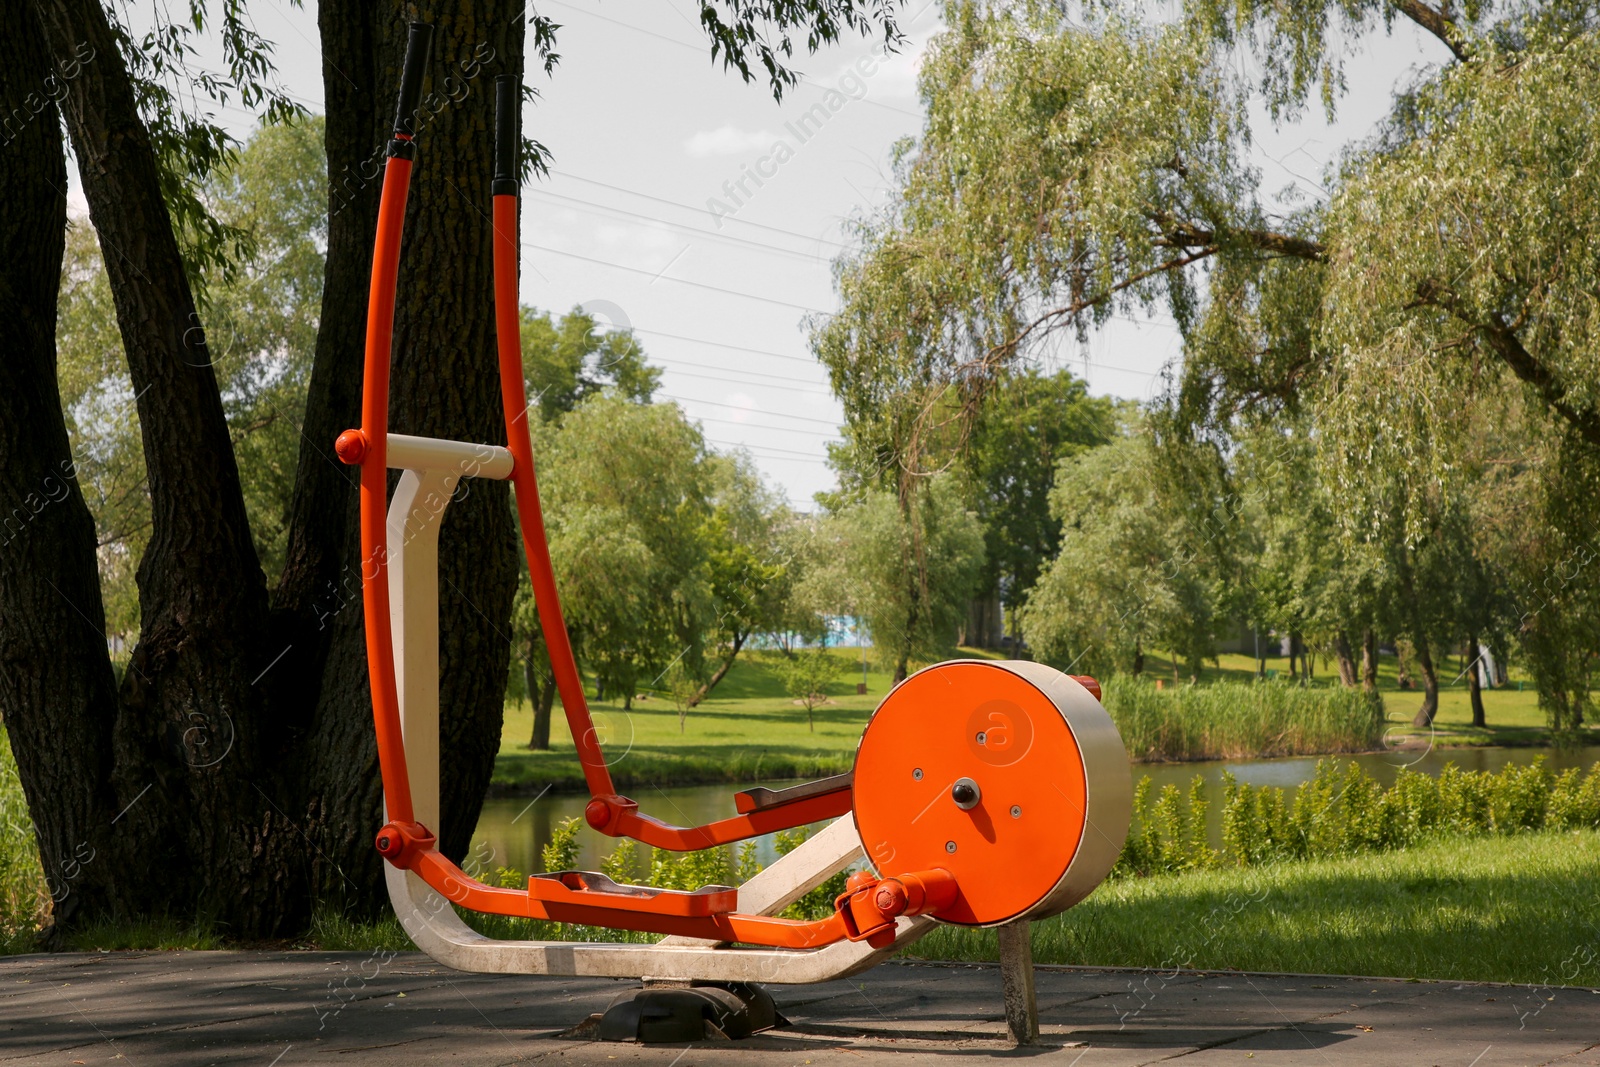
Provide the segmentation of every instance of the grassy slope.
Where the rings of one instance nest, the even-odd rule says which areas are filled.
[[[1034,926],[1033,948],[1037,963],[1320,973],[1600,986],[1600,952],[1594,948],[1600,905],[1593,875],[1600,866],[1600,833],[1553,831],[1507,837],[1445,838],[1415,849],[1347,858],[1106,882],[1078,907]],[[995,959],[994,932],[941,926],[906,953],[928,959]]]
[[[868,667],[866,696],[854,694],[862,673],[858,656],[851,649],[836,651],[841,679],[827,688],[833,703],[817,709],[814,733],[807,728],[805,711],[784,693],[776,652],[745,653],[708,700],[688,712],[682,733],[671,700],[653,696],[625,712],[614,702],[593,702],[592,709],[620,787],[820,776],[849,770],[863,724],[890,687],[888,674]],[[582,791],[581,771],[558,703],[554,717],[550,752],[532,753],[526,747],[533,717],[527,705],[508,704],[494,780],[498,792]],[[1484,692],[1490,729],[1473,730],[1465,681],[1444,690],[1432,740],[1436,744],[1509,744],[1541,742],[1545,722],[1531,685],[1518,692],[1515,679],[1509,688]],[[1394,658],[1380,660],[1380,687],[1385,697],[1393,743],[1418,734],[1409,724],[1422,693],[1397,690]],[[1254,676],[1254,662],[1247,656],[1223,655],[1218,666],[1206,666],[1201,684],[1224,679],[1246,681]],[[1170,683],[1170,662],[1152,654],[1145,679]],[[1335,673],[1319,664],[1316,684],[1337,685]],[[1446,682],[1460,671],[1455,656],[1440,667]],[[1267,668],[1282,671],[1287,660],[1272,656]],[[995,654],[962,649],[960,655],[995,658]]]

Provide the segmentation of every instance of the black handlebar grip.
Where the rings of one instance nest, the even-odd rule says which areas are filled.
[[[495,114],[492,195],[517,195],[519,190],[518,173],[519,169],[521,93],[519,79],[511,75],[500,75],[495,80]]]
[[[415,135],[414,119],[419,105],[423,81],[427,70],[434,30],[431,25],[412,21],[409,26],[408,38],[402,71],[400,93],[394,127],[395,133],[409,137]]]

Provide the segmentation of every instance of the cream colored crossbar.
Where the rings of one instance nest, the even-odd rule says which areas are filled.
[[[825,981],[862,971],[932,929],[930,918],[899,918],[895,944],[879,951],[862,942],[841,942],[811,950],[731,947],[688,938],[669,938],[655,945],[493,940],[470,930],[447,901],[415,875],[385,864],[387,886],[394,910],[414,943],[439,963],[462,971],[802,984]],[[503,448],[389,435],[389,466],[409,465],[400,479],[388,512],[390,595],[401,720],[416,819],[432,829],[440,826],[439,775],[438,533],[442,516],[461,476],[509,477],[511,456]],[[842,817],[739,888],[739,911],[749,914],[774,914],[863,856],[852,819]]]
[[[424,471],[433,470],[454,472],[458,476],[483,477],[498,480],[510,479],[513,467],[512,454],[504,447],[390,433],[387,437],[387,465],[393,469]]]

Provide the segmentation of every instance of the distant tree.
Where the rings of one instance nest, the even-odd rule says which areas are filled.
[[[793,569],[779,536],[789,519],[788,509],[779,496],[764,485],[748,454],[738,453],[709,459],[711,513],[702,533],[705,541],[707,575],[713,616],[708,643],[718,660],[707,679],[687,700],[688,707],[695,707],[723,680],[752,634],[777,628],[787,607]]]
[[[1031,365],[1004,376],[976,416],[964,458],[977,515],[984,527],[985,561],[981,588],[1009,608],[1012,648],[1020,647],[1019,611],[1024,605],[1026,592],[1036,585],[1041,568],[1057,554],[1061,525],[1050,513],[1049,496],[1059,462],[1110,441],[1116,431],[1115,405],[1108,399],[1089,397],[1086,383],[1064,369],[1047,375]]]
[[[1022,623],[1039,658],[1088,673],[1142,670],[1146,650],[1155,645],[1172,651],[1176,676],[1178,659],[1186,661],[1190,675],[1198,675],[1203,658],[1214,655],[1215,634],[1224,613],[1219,608],[1226,571],[1219,565],[1223,549],[1214,530],[1192,524],[1185,500],[1174,493],[1158,468],[1160,457],[1142,420],[1132,419],[1113,443],[1062,461],[1051,495],[1052,512],[1062,527],[1060,549],[1030,594]]]
[[[677,662],[699,673],[712,606],[705,565],[706,544],[702,532],[711,511],[707,496],[711,484],[702,438],[675,405],[639,405],[614,396],[598,396],[583,402],[540,435],[541,475],[552,557],[567,619],[583,659],[607,691],[619,695],[628,708],[640,684]]]
[[[804,706],[807,714],[809,731],[814,732],[814,708],[826,701],[826,685],[840,675],[840,664],[829,652],[825,645],[820,644],[800,651],[782,665],[781,671],[787,693]]]
[[[630,330],[599,330],[593,317],[576,308],[557,321],[526,306],[521,309],[525,383],[538,423],[552,423],[590,398],[608,396],[638,404],[651,404],[662,371],[648,364],[644,350]],[[532,591],[524,560],[510,621],[512,634],[522,666],[523,685],[534,713],[529,749],[547,750],[555,690]],[[541,472],[546,464],[541,456]]]
[[[1365,647],[1381,603],[1391,601],[1395,594],[1380,555],[1348,531],[1340,515],[1341,504],[1320,475],[1316,442],[1304,419],[1285,418],[1240,434],[1233,465],[1245,564],[1241,584],[1245,586],[1246,617],[1259,631],[1274,630],[1289,637],[1292,651],[1301,658],[1298,672],[1291,657],[1290,677],[1307,675],[1311,648],[1332,650],[1344,686],[1361,685],[1356,646]]]
[[[766,633],[787,659],[807,644],[824,641],[827,632],[826,617],[835,614],[858,615],[859,609],[854,597],[854,586],[840,588],[825,581],[813,581],[810,575],[832,569],[836,562],[829,546],[837,547],[832,538],[832,528],[823,516],[816,514],[791,514],[777,532],[779,549],[784,565],[781,593],[776,599],[777,612]]]
[[[548,314],[526,306],[521,309],[521,332],[527,393],[543,421],[551,421],[588,398],[608,391],[636,403],[650,403],[659,384],[661,369],[649,366],[642,347],[631,330],[600,329],[593,317],[576,307],[556,321]]]
[[[870,620],[874,647],[881,662],[899,682],[907,676],[910,659],[937,656],[950,646],[983,566],[983,526],[969,509],[956,476],[944,473],[921,481],[916,488],[909,518],[894,494],[882,489],[869,490],[826,517],[812,541],[812,562],[805,576],[801,599],[830,614],[847,607]]]

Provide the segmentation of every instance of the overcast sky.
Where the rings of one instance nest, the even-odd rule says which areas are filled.
[[[524,117],[524,130],[552,149],[552,175],[526,188],[522,210],[522,300],[558,312],[576,305],[636,330],[652,363],[665,368],[660,397],[679,403],[716,449],[747,447],[767,476],[798,507],[809,508],[812,494],[833,485],[824,445],[835,438],[841,412],[806,344],[802,319],[837,307],[829,263],[843,248],[842,222],[886,199],[889,148],[922,126],[914,85],[919,56],[940,27],[938,5],[916,0],[901,15],[908,39],[900,54],[883,57],[858,39],[798,61],[805,80],[778,106],[763,81],[747,85],[711,61],[691,3],[668,0],[544,0],[539,9],[562,25],[557,42],[562,61]],[[1404,24],[1391,37],[1373,34],[1349,62],[1350,91],[1332,128],[1317,114],[1286,130],[1263,130],[1256,147],[1266,190],[1295,186],[1308,196],[1322,196],[1317,181],[1339,146],[1368,132],[1409,70],[1444,57],[1444,47]],[[1068,344],[1054,356],[1088,380],[1092,393],[1139,398],[1152,396],[1160,369],[1180,354],[1171,324],[1117,321],[1084,351]],[[277,42],[279,75],[292,96],[319,113],[324,99],[313,0],[300,10],[281,0],[252,3],[259,32]],[[252,115],[229,109],[219,115],[242,139],[253,126]],[[804,116],[839,90],[825,121]]]

